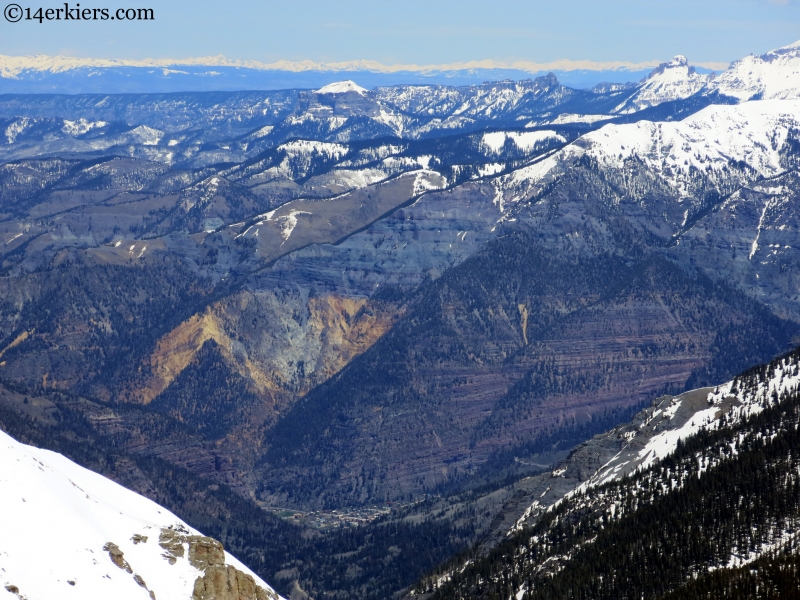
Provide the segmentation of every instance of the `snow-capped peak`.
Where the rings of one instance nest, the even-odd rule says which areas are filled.
[[[64,599],[103,600],[189,599],[200,590],[204,597],[216,597],[217,584],[225,585],[233,575],[240,590],[247,588],[252,592],[248,597],[264,600],[279,600],[279,596],[253,572],[224,551],[219,542],[201,535],[164,508],[98,474],[81,467],[59,454],[21,444],[0,430],[0,589],[11,593],[6,596],[36,600]]]
[[[800,41],[784,47],[773,50],[761,56],[750,55],[731,64],[728,70],[719,75],[709,86],[709,90],[744,101],[755,99],[789,99],[800,98]]]
[[[688,67],[688,60],[685,56],[681,55],[676,55],[672,60],[665,64],[667,68],[684,67]]]
[[[348,92],[354,92],[362,95],[369,91],[358,85],[354,82],[350,80],[343,80],[345,81],[336,82],[329,84],[315,91],[318,94],[340,94]]]
[[[684,55],[676,55],[672,60],[663,63],[656,67],[640,85],[637,91],[623,103],[616,107],[613,112],[623,114],[632,113],[665,102],[686,98],[698,92],[714,78],[712,74],[698,74]]]
[[[760,102],[748,102],[736,105],[712,105],[679,122],[652,122],[644,120],[629,124],[610,124],[583,136],[551,156],[498,178],[496,185],[505,194],[507,203],[535,196],[546,184],[560,177],[583,156],[589,157],[604,169],[624,170],[627,159],[639,160],[654,175],[674,190],[680,198],[693,198],[695,193],[694,179],[701,176],[710,184],[721,186],[730,184],[738,176],[742,184],[751,178],[774,176],[783,170],[782,157],[786,144],[791,143],[791,132],[800,126],[800,100],[771,100]],[[740,176],[732,165],[741,165]]]

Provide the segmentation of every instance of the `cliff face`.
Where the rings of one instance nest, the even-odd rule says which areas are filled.
[[[54,270],[21,275],[5,285],[3,375],[52,389],[79,391],[110,401],[113,406],[87,409],[94,425],[134,451],[155,454],[223,482],[276,499],[308,502],[316,485],[336,473],[343,489],[330,493],[329,502],[346,503],[418,494],[473,471],[498,451],[513,452],[551,436],[586,430],[615,412],[663,391],[709,382],[784,349],[795,333],[794,324],[773,320],[770,311],[792,320],[798,312],[792,295],[797,235],[793,173],[738,191],[681,229],[676,192],[643,170],[625,179],[578,164],[540,195],[507,206],[494,184],[468,183],[447,191],[433,191],[337,244],[314,244],[287,254],[268,266],[218,281],[202,267],[197,243],[168,245],[127,265],[97,265],[97,254],[83,253]],[[337,406],[338,425],[305,448],[337,456],[332,464],[309,464],[294,458],[307,423]],[[136,403],[187,427],[178,433],[171,421],[144,429],[123,403]],[[184,267],[187,258],[199,261],[194,270]],[[496,249],[474,254],[489,242]],[[728,273],[721,288],[718,272]]]
[[[554,471],[524,480],[495,523],[495,531],[483,539],[485,555],[477,554],[427,579],[409,598],[429,591],[431,598],[486,598],[510,595],[529,598],[573,598],[577,588],[591,597],[729,597],[746,588],[748,597],[790,597],[797,588],[797,525],[800,509],[797,499],[797,424],[800,411],[798,350],[756,367],[720,385],[660,398],[633,419],[579,446]]]
[[[212,340],[219,346],[231,368],[251,381],[258,390],[265,393],[284,392],[302,395],[315,385],[325,380],[356,356],[371,346],[403,312],[396,305],[372,301],[363,297],[350,297],[331,294],[309,297],[308,293],[278,294],[268,290],[242,292],[212,305],[202,314],[194,315],[159,340],[153,353],[148,357],[151,379],[142,388],[129,391],[128,399],[147,404],[164,391],[191,362],[205,342]]]
[[[763,346],[737,346],[741,335],[764,342],[764,357],[788,345],[797,326],[773,316],[741,293],[721,289],[705,278],[693,276],[661,257],[646,255],[633,263],[608,254],[585,259],[554,255],[539,249],[530,233],[516,232],[490,243],[484,250],[420,289],[406,316],[379,341],[330,380],[300,399],[270,432],[261,492],[332,503],[416,494],[434,489],[456,473],[472,473],[499,448],[522,452],[525,443],[539,441],[546,447],[578,430],[590,431],[591,424],[620,408],[630,407],[668,389],[680,390],[690,378],[700,379],[750,364]],[[307,484],[300,492],[292,483],[299,477]],[[527,309],[528,320],[520,319],[520,303]]]
[[[184,534],[174,529],[162,529],[159,539],[159,545],[165,550],[170,562],[175,561],[184,556],[184,550],[188,547],[187,559],[191,565],[204,573],[195,580],[191,600],[279,600],[279,596],[269,588],[265,588],[258,584],[253,575],[244,572],[232,565],[226,565],[225,553],[222,544],[210,537]]]

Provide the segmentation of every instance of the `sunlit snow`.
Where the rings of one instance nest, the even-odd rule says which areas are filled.
[[[171,565],[158,543],[161,529],[171,527],[192,535],[201,535],[164,508],[102,476],[77,465],[61,455],[21,444],[0,430],[0,585],[18,588],[20,597],[29,600],[129,600],[149,600],[149,593],[133,577],[138,575],[159,600],[191,599],[195,580],[203,574],[182,557]],[[113,564],[104,546],[111,542],[119,547],[133,572],[128,572]],[[258,585],[271,589],[246,567],[227,553],[226,562],[254,577]],[[134,535],[147,536],[147,542],[134,542]]]

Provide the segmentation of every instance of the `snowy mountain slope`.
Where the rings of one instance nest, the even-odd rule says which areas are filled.
[[[368,91],[351,80],[344,80],[346,81],[335,82],[322,87],[322,88],[315,90],[315,93],[320,94],[340,94],[349,92],[353,92],[363,96]]]
[[[555,154],[497,179],[497,186],[507,206],[523,199],[535,198],[549,184],[563,176],[578,162],[587,159],[603,170],[624,173],[640,165],[657,180],[672,190],[679,201],[687,203],[685,219],[692,215],[694,208],[710,190],[721,194],[730,193],[747,181],[775,175],[786,168],[786,154],[793,145],[800,122],[800,102],[793,100],[770,100],[731,106],[713,105],[679,122],[642,122],[620,125],[610,124],[581,137]],[[635,199],[643,191],[620,190]]]
[[[747,378],[740,377],[713,388],[704,388],[690,391],[674,397],[665,397],[641,414],[644,420],[630,425],[619,427],[612,432],[626,441],[623,448],[583,483],[564,497],[569,498],[578,494],[585,494],[591,489],[646,470],[675,452],[679,444],[703,431],[713,431],[723,425],[731,427],[761,412],[772,403],[797,389],[800,384],[800,372],[798,368],[798,357],[794,355],[776,361],[769,379],[758,381],[755,386],[742,385]],[[531,514],[525,514],[511,531],[520,529]]]
[[[730,67],[708,84],[706,93],[716,93],[746,101],[756,99],[793,99],[800,98],[800,41],[788,46],[773,50],[761,56],[751,55],[734,62]]]
[[[148,598],[167,600],[214,598],[236,600],[278,600],[278,595],[256,575],[232,556],[225,556],[219,543],[203,536],[165,509],[109,480],[70,461],[60,454],[27,446],[0,431],[0,585],[0,597],[33,600],[71,599],[94,600],[119,599],[144,600]]]
[[[560,112],[560,106],[596,97],[592,92],[571,89],[561,84],[552,73],[532,80],[487,82],[483,84],[456,88],[444,86],[396,86],[376,89],[372,94],[378,102],[405,115],[413,116],[420,121],[420,129],[412,132],[414,136],[429,135],[430,131],[469,127],[477,123],[495,121],[517,122],[530,120],[534,116],[553,110]]]
[[[635,93],[614,109],[612,113],[623,114],[628,114],[666,102],[687,98],[700,90],[714,79],[712,74],[698,74],[684,56],[678,55],[668,62],[663,63],[652,72],[645,81],[637,87]]]
[[[695,389],[673,396],[669,395],[659,398],[632,419],[576,447],[552,472],[528,478],[520,483],[514,496],[503,510],[494,530],[481,545],[486,551],[511,534],[532,525],[561,502],[579,495],[591,494],[593,489],[645,471],[675,452],[679,445],[703,432],[714,431],[722,426],[734,427],[775,404],[777,398],[784,398],[800,389],[800,352],[795,352],[775,360],[770,365],[757,367],[719,386]]]

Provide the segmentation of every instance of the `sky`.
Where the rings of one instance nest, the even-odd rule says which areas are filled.
[[[229,58],[264,62],[309,60],[319,62],[371,60],[386,64],[444,65],[469,61],[492,60],[508,64],[519,60],[546,63],[563,59],[596,61],[659,62],[682,53],[694,64],[722,65],[751,53],[759,53],[800,40],[800,0],[496,0],[492,2],[473,0],[326,0],[237,0],[82,0],[69,6],[119,8],[152,7],[155,18],[152,22],[91,21],[0,22],[0,54],[16,56],[37,54],[120,59],[177,58],[224,55]],[[14,0],[24,9],[63,7],[64,3],[53,0]]]

